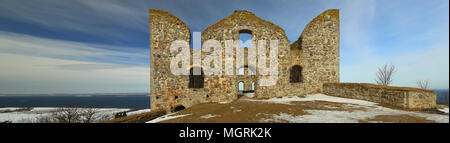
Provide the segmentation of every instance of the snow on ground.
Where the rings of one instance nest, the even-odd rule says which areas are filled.
[[[281,113],[277,115],[273,115],[273,119],[264,119],[261,121],[276,121],[285,120],[290,122],[299,123],[357,123],[361,120],[366,120],[374,117],[378,115],[409,115],[414,116],[423,117],[428,120],[430,120],[441,123],[448,123],[449,121],[448,116],[444,115],[433,114],[419,113],[409,112],[396,110],[388,111],[380,110],[358,111],[349,112],[347,111],[338,111],[316,110],[304,110],[311,115],[294,116],[285,113]]]
[[[296,101],[321,101],[334,102],[351,104],[355,104],[369,106],[373,106],[377,104],[377,103],[366,101],[354,99],[343,98],[330,96],[322,94],[310,94],[312,95],[308,95],[305,97],[299,97],[295,96],[287,97],[276,98],[272,98],[265,100],[245,99],[246,100],[250,101],[265,102],[281,104],[286,104],[293,105],[289,103],[291,102]]]
[[[349,123],[358,122],[358,120],[366,120],[374,117],[378,115],[409,115],[413,116],[422,117],[426,119],[441,123],[449,123],[449,116],[445,115],[425,113],[397,110],[392,109],[380,106],[375,103],[361,100],[344,98],[328,96],[323,94],[311,94],[313,95],[308,95],[304,98],[298,97],[293,97],[273,98],[265,100],[261,100],[245,99],[250,101],[265,102],[275,103],[280,104],[289,104],[294,101],[324,101],[341,103],[354,104],[349,106],[366,108],[367,111],[360,110],[350,111],[338,111],[316,110],[304,110],[311,114],[307,115],[293,116],[292,115],[284,113],[273,115],[273,118],[265,119],[260,120],[264,122],[285,120],[286,121],[298,123],[308,123],[312,122],[317,123]],[[440,110],[447,113],[448,113],[448,108]]]
[[[201,116],[200,117],[200,118],[205,119],[216,117],[220,116],[221,115],[216,115],[209,114]]]
[[[227,104],[233,101],[223,101],[221,102],[217,102],[220,104]]]
[[[244,93],[244,96],[251,98],[255,97],[254,96],[254,93]]]
[[[110,116],[110,119],[113,119],[116,113],[121,112],[129,111],[131,109],[119,108],[97,108],[98,113],[99,111],[98,116]]]
[[[7,107],[5,108],[0,108],[0,112],[8,111],[12,111],[17,110],[22,108],[14,107]]]
[[[167,114],[166,115],[156,118],[145,123],[156,123],[167,120],[178,118],[191,115],[192,114],[185,114],[173,116],[171,116],[177,113],[178,112]]]
[[[152,110],[150,109],[142,109],[138,110],[129,112],[127,112],[128,117],[130,115],[139,114],[147,112],[150,112]]]
[[[0,113],[0,122],[8,121],[12,121],[13,123],[28,122],[34,121],[37,118],[43,116],[51,115],[52,111],[56,111],[57,107],[36,107],[29,111],[10,112],[6,113]],[[131,109],[115,108],[97,108],[98,113],[99,112],[98,116],[106,115],[110,115],[108,116],[114,117],[114,114],[118,112],[122,112],[130,110]],[[16,109],[15,107],[9,107],[7,108],[0,108],[0,112],[1,111],[9,109]],[[21,109],[22,108],[17,108],[17,109]]]
[[[449,112],[449,108],[445,108],[441,109],[438,109],[441,111],[448,114]]]

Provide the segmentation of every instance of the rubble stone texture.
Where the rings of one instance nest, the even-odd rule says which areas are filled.
[[[393,106],[403,108],[419,110],[426,109],[431,109],[436,108],[436,93],[432,91],[414,88],[404,87],[396,87],[377,85],[364,83],[360,84],[356,83],[326,83],[323,85],[324,93],[331,96],[335,96],[355,99],[359,99]]]
[[[229,16],[210,26],[203,31],[201,37],[201,42],[211,39],[218,40],[222,47],[222,75],[203,75],[203,78],[195,78],[195,81],[205,81],[195,86],[189,86],[191,75],[173,75],[170,70],[170,62],[177,54],[169,52],[171,43],[176,40],[184,40],[190,44],[192,38],[188,27],[177,17],[162,10],[149,10],[150,20],[150,48],[151,69],[150,73],[151,99],[151,109],[163,109],[170,112],[190,107],[196,104],[215,102],[228,102],[238,98],[239,86],[240,81],[244,83],[244,91],[254,91],[254,98],[268,98],[284,96],[301,96],[314,93],[324,93],[328,95],[365,100],[403,108],[416,109],[428,109],[436,107],[436,93],[431,91],[412,88],[381,86],[369,84],[345,83],[339,83],[339,10],[330,9],[317,16],[306,26],[298,39],[291,44],[282,28],[262,19],[247,11],[236,11]],[[259,80],[268,77],[261,75],[257,63],[251,64],[249,57],[250,50],[257,51],[258,47],[257,40],[266,40],[266,49],[270,44],[270,40],[278,40],[278,79],[276,84],[272,86],[259,86]],[[232,55],[225,55],[225,40],[238,40],[241,32],[252,34],[252,47],[246,48],[235,47]],[[193,53],[200,52],[203,61],[210,53],[204,52],[199,49],[190,49],[190,66],[188,70],[195,68],[200,68],[204,70],[208,68],[193,64]],[[236,52],[239,48],[244,54],[244,66],[236,69]],[[233,66],[233,75],[225,75],[225,66]],[[244,68],[244,75],[239,75],[237,72],[240,68]],[[226,60],[233,60],[233,65],[227,64]],[[191,88],[202,84],[204,86],[199,88]],[[265,55],[270,55],[267,49]],[[270,62],[268,57],[266,63]],[[251,89],[254,84],[254,90]]]
[[[189,75],[173,75],[170,71],[170,65],[171,59],[177,54],[170,52],[170,43],[176,40],[184,40],[189,43],[192,39],[189,28],[180,19],[173,15],[162,10],[149,10],[150,20],[150,44],[151,52],[150,56],[151,62],[151,109],[163,108],[169,111],[174,109],[179,106],[187,108],[193,105],[201,103],[231,101],[238,98],[237,94],[239,82],[244,82],[244,91],[250,91],[254,81],[254,98],[267,98],[283,96],[301,96],[312,93],[317,93],[322,91],[322,84],[329,82],[339,82],[339,10],[331,9],[324,12],[312,20],[303,31],[298,40],[291,44],[282,28],[258,17],[252,13],[247,11],[236,11],[229,16],[210,26],[203,31],[201,37],[202,43],[210,39],[218,40],[222,45],[223,51],[225,48],[225,40],[239,40],[239,33],[243,31],[252,35],[252,48],[244,48],[245,53],[244,71],[244,75],[224,75],[204,75],[204,88],[189,88]],[[269,40],[278,40],[278,79],[276,85],[270,86],[259,86],[259,80],[266,77],[259,74],[258,66],[253,67],[247,59],[248,51],[253,48],[260,48],[257,46],[257,40],[266,40],[266,48],[270,45]],[[301,66],[301,72],[296,74],[301,74],[301,82],[290,82],[290,69],[294,66]],[[193,65],[192,54],[195,50],[191,50],[191,67],[207,68],[199,65]],[[202,52],[202,59],[210,53]],[[256,73],[256,75],[249,75],[250,70]],[[237,71],[236,66],[233,64],[233,71]],[[225,55],[221,55],[224,62],[225,60]],[[235,49],[232,56],[236,57]],[[222,65],[225,70],[225,61]],[[269,49],[266,54],[269,55]],[[266,62],[269,63],[269,57]]]

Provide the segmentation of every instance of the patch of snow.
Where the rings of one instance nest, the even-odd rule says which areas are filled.
[[[0,108],[0,111],[4,111],[8,110],[13,111],[13,110],[22,109],[18,107],[3,107],[5,108]]]
[[[0,108],[0,113],[7,112],[17,112],[17,110],[20,110],[25,108],[11,107],[6,107],[4,108]]]
[[[243,110],[240,109],[236,109],[236,107],[230,106],[230,109],[234,111],[232,112],[239,112]]]
[[[173,116],[172,115],[176,114],[174,113],[169,113],[171,114],[167,114],[163,116],[157,118],[149,121],[145,123],[156,123],[167,120],[178,118],[188,116],[192,114],[185,114]]]
[[[261,121],[265,122],[272,121],[280,121],[285,120],[290,122],[299,123],[312,123],[351,123],[358,122],[358,120],[366,120],[374,117],[378,115],[407,115],[426,118],[424,119],[430,120],[441,123],[449,123],[449,116],[445,115],[426,113],[415,112],[400,110],[396,110],[380,106],[376,103],[362,100],[337,97],[330,96],[322,94],[311,94],[313,95],[308,95],[304,98],[295,96],[290,97],[274,98],[269,99],[265,100],[261,100],[245,99],[249,101],[264,102],[282,104],[286,104],[293,105],[289,102],[298,101],[322,101],[342,103],[349,104],[345,106],[360,108],[364,108],[368,111],[359,110],[349,111],[338,111],[316,110],[304,110],[309,113],[308,115],[294,116],[285,113],[281,113],[277,115],[273,115],[273,119],[262,119]],[[442,111],[448,113],[448,107],[443,109],[439,109]]]
[[[114,115],[119,112],[125,112],[130,110],[131,109],[117,108],[97,108],[98,113],[96,114],[99,116],[109,116],[110,119],[114,119]]]
[[[356,120],[348,117],[351,115],[348,115],[349,112],[343,111],[336,111],[316,110],[310,110],[306,112],[308,112],[312,114],[313,115],[294,116],[285,113],[281,113],[278,115],[274,115],[274,121],[282,120],[286,120],[290,122],[299,123],[353,123],[358,121]]]
[[[324,108],[331,109],[339,109],[339,107],[328,105],[323,105]]]
[[[448,114],[449,112],[449,108],[444,108],[442,109],[438,109],[438,110]]]
[[[295,96],[278,98],[272,98],[264,100],[244,99],[250,101],[264,102],[268,102],[280,104],[286,104],[293,105],[289,103],[291,102],[296,101],[322,101],[333,102],[342,103],[353,104],[369,106],[373,106],[377,104],[377,103],[366,101],[354,99],[345,98],[337,97],[330,96],[322,94],[310,94],[312,95],[308,95],[305,97],[299,97]]]
[[[233,101],[224,101],[220,102],[217,103],[221,104],[226,104],[231,102]]]
[[[152,110],[150,109],[140,109],[142,110],[138,110],[129,112],[127,112],[128,117],[130,115],[139,114],[147,112],[150,112]]]
[[[209,114],[201,116],[200,117],[200,118],[205,119],[216,117],[220,117],[220,115],[216,115]]]
[[[243,95],[247,97],[252,98],[254,97],[254,93],[244,93]]]
[[[413,112],[406,111],[400,110],[396,110],[379,106],[374,107],[366,107],[367,111],[359,110],[351,111],[353,112],[347,111],[339,111],[317,110],[304,110],[310,114],[306,115],[294,116],[285,113],[281,113],[277,115],[273,115],[273,119],[268,119],[260,120],[265,122],[272,121],[279,121],[284,120],[295,123],[356,123],[360,120],[366,120],[374,117],[378,115],[409,115],[411,116],[422,117],[428,120],[434,121],[440,123],[449,123],[449,116],[445,115],[434,114]]]

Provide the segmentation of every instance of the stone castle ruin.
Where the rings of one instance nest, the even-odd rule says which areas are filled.
[[[170,71],[170,63],[175,54],[170,52],[169,48],[172,41],[177,40],[191,41],[191,32],[184,22],[175,16],[167,12],[160,10],[149,10],[150,20],[151,74],[151,109],[162,108],[169,110],[176,110],[186,108],[199,103],[231,101],[238,98],[237,92],[254,92],[254,98],[266,98],[284,96],[298,96],[322,91],[322,84],[329,82],[339,82],[339,11],[335,9],[331,9],[324,12],[312,20],[306,27],[296,42],[291,43],[282,28],[268,21],[261,19],[251,12],[245,11],[236,11],[232,14],[207,28],[202,32],[201,36],[202,44],[205,40],[212,39],[218,40],[225,48],[225,40],[239,40],[240,33],[246,33],[251,34],[252,46],[258,40],[267,40],[267,45],[269,45],[269,40],[278,40],[278,79],[275,85],[271,86],[259,86],[258,81],[265,76],[259,74],[258,67],[254,67],[249,64],[248,55],[248,51],[252,48],[243,48],[245,52],[244,66],[239,69],[244,71],[244,75],[204,75],[202,67],[193,64],[191,55],[191,75],[173,75]],[[196,67],[202,71],[202,75],[193,75],[192,72]],[[239,91],[239,84],[244,87],[243,91]],[[202,57],[208,54],[203,52]],[[239,71],[237,68],[232,71]],[[226,57],[222,55],[223,60]],[[191,49],[191,53],[195,51]]]
[[[189,43],[192,39],[191,32],[184,22],[175,16],[163,10],[149,10],[150,24],[150,48],[151,69],[150,73],[151,97],[151,109],[161,108],[170,111],[177,111],[200,103],[225,102],[237,99],[240,92],[254,92],[254,98],[266,98],[286,96],[302,96],[307,94],[327,92],[331,94],[331,90],[338,90],[342,93],[347,88],[340,90],[340,86],[326,87],[327,91],[324,91],[324,84],[331,83],[339,84],[339,9],[330,9],[320,14],[309,22],[297,40],[291,43],[282,28],[247,11],[236,11],[227,17],[208,27],[201,34],[202,45],[207,39],[214,39],[219,41],[222,47],[225,47],[225,40],[239,40],[242,33],[251,34],[252,48],[235,47],[233,55],[221,55],[222,61],[226,58],[236,57],[237,50],[244,49],[244,63],[242,67],[236,69],[236,62],[232,63],[234,75],[205,75],[203,66],[194,64],[193,59],[196,51],[201,49],[190,50],[190,58],[189,75],[175,75],[171,73],[170,63],[177,53],[170,52],[171,43],[176,40],[183,40]],[[252,63],[247,59],[252,56],[249,51],[259,47],[255,44],[257,40],[266,40],[268,46],[270,40],[278,40],[278,79],[275,85],[269,86],[259,86],[258,82],[267,75],[261,75],[257,64]],[[419,101],[429,101],[434,97],[428,96],[420,96],[428,99]],[[202,59],[211,53],[201,52]],[[394,102],[401,99],[393,99],[384,97],[386,101],[395,100]],[[194,70],[201,71],[199,75],[192,74]],[[424,108],[432,107],[433,103],[428,103]],[[243,70],[243,75],[236,73]],[[227,64],[222,64],[224,70]],[[243,89],[238,88],[243,85]]]

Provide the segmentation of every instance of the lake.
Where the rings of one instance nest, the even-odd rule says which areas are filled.
[[[107,108],[122,108],[143,109],[143,108],[150,109],[150,96],[147,94],[138,95],[132,94],[134,95],[4,95],[0,96],[0,107],[84,107]]]
[[[144,93],[142,94],[113,95],[102,94],[100,95],[91,95],[87,94],[81,95],[0,95],[0,107],[42,107],[85,107],[108,108],[122,108],[141,109],[150,109],[150,96]],[[437,103],[444,103],[448,104],[448,90],[435,90],[437,93]]]

